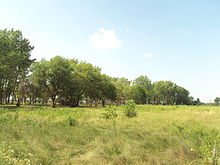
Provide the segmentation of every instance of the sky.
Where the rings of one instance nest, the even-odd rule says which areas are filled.
[[[102,68],[102,73],[115,77],[125,77],[132,80],[141,75],[147,75],[153,82],[163,80],[169,80],[189,90],[191,95],[195,98],[200,98],[200,100],[207,103],[211,101],[216,97],[220,97],[220,0],[112,0],[0,0],[0,29],[10,29],[21,30],[25,38],[29,39],[30,43],[35,47],[32,53],[32,58],[39,60],[43,58],[49,59],[57,55],[68,58],[74,58],[91,63]]]

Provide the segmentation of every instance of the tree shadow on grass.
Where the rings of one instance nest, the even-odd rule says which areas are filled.
[[[19,107],[15,105],[0,105],[0,114],[7,113],[7,112],[11,112],[26,111],[32,111],[41,110],[48,107],[45,106],[41,106],[37,105],[32,106],[34,105],[22,106]]]

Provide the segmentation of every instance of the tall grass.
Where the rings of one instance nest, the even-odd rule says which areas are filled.
[[[0,164],[4,165],[11,164],[45,164],[58,165],[71,164],[116,164],[120,165],[127,164],[147,164],[151,165],[168,164],[173,165],[198,164],[217,164],[219,160],[218,152],[220,151],[219,133],[220,127],[220,108],[209,106],[165,106],[141,105],[136,107],[137,117],[133,118],[124,118],[124,107],[116,107],[118,116],[115,119],[117,134],[116,136],[111,121],[100,119],[100,116],[105,112],[105,108],[61,108],[53,109],[46,107],[23,107],[19,108],[7,107],[0,107]]]

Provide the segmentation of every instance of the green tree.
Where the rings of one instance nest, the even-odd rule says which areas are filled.
[[[137,115],[137,113],[135,109],[135,104],[133,100],[130,100],[126,103],[124,113],[126,117],[131,118],[138,116]]]
[[[134,80],[133,85],[131,90],[131,94],[132,98],[135,102],[135,103],[139,104],[143,104],[150,103],[152,99],[152,87],[151,80],[146,76],[140,76]]]
[[[97,67],[95,67],[91,64],[83,62],[82,62],[78,64],[76,68],[77,75],[78,75],[82,90],[83,90],[83,94],[84,98],[92,104],[95,103],[96,107],[98,104],[98,102],[101,97],[100,82],[101,84],[102,78],[101,73],[101,69]]]
[[[188,105],[193,103],[193,98],[189,97],[189,91],[182,87],[181,87],[170,81],[158,81],[153,84],[153,99],[155,104],[164,104],[168,105],[181,104],[186,104]]]
[[[175,89],[176,91],[175,100],[176,104],[184,104],[189,105],[190,103],[189,91],[182,87],[178,86],[177,85]]]
[[[31,51],[32,51],[34,47],[30,45],[29,40],[23,37],[22,32],[18,30],[12,30],[14,29],[10,30],[0,30],[0,84],[0,103],[4,102],[9,103],[11,96],[15,97],[20,81],[22,81],[28,73],[30,65],[35,61],[30,59],[31,55]]]
[[[154,102],[154,103],[159,104],[167,104],[165,105],[169,104],[170,105],[175,104],[176,98],[176,84],[175,84],[170,81],[157,81],[159,82],[155,82],[153,86]]]
[[[139,85],[136,85],[132,87],[131,90],[131,94],[132,98],[136,104],[145,104],[147,99],[147,96],[145,91],[143,87]]]
[[[78,60],[74,59],[73,59],[69,60],[69,61],[71,73],[69,78],[66,83],[66,84],[62,89],[61,93],[60,94],[60,102],[65,105],[67,105],[73,107],[79,106],[79,102],[81,98],[82,100],[83,90],[81,84],[80,78],[77,72],[77,65],[79,64]]]
[[[100,94],[101,98],[99,99],[101,99],[103,107],[105,106],[106,99],[107,100],[112,101],[116,101],[117,94],[116,89],[116,88],[113,83],[110,77],[106,75],[103,74],[102,77],[102,79],[100,83],[100,87],[99,89],[101,92],[101,96]]]
[[[106,108],[106,112],[102,113],[102,114],[101,118],[111,121],[112,121],[113,126],[115,135],[117,135],[116,124],[116,119],[118,115],[115,107],[110,107],[112,106]]]
[[[218,97],[217,96],[214,100],[214,104],[216,105],[220,105],[220,98]]]
[[[32,72],[32,77],[34,81],[37,85],[38,86],[44,89],[44,90],[50,98],[51,100],[51,107],[53,107],[53,109],[56,105],[56,101],[57,97],[61,92],[64,86],[68,85],[69,79],[71,76],[71,71],[70,66],[67,59],[63,58],[59,56],[56,56],[49,61],[43,60],[34,64],[32,68],[33,74]]]
[[[127,102],[125,101],[131,98],[130,95],[131,86],[129,85],[131,85],[131,81],[130,81],[127,79],[123,77],[124,78],[113,78],[113,83],[116,89],[116,99],[117,105],[125,104]]]

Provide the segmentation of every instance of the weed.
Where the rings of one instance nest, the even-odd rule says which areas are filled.
[[[128,101],[125,106],[125,111],[124,112],[125,116],[129,118],[136,117],[137,115],[137,113],[135,109],[135,104],[133,100],[129,101]]]
[[[76,118],[75,120],[73,117],[69,116],[67,120],[68,125],[71,126],[76,126],[77,124]]]
[[[109,152],[113,155],[120,155],[121,153],[120,149],[118,147],[114,146],[115,147],[111,147],[109,150]]]
[[[209,160],[212,161],[215,159],[216,159],[217,154],[216,147],[216,140],[218,139],[219,135],[218,131],[214,129],[211,129],[207,128],[200,124],[195,122],[194,121],[193,126],[191,122],[187,124],[189,125],[183,124],[177,123],[179,124],[174,123],[173,125],[178,129],[178,133],[182,138],[193,141],[194,146],[193,147],[197,152],[199,155],[199,157],[205,160]]]
[[[112,121],[115,135],[117,134],[116,127],[116,123],[115,119],[118,115],[116,111],[115,107],[109,106],[111,107],[106,108],[106,112],[104,114],[103,112],[101,118]]]
[[[124,112],[125,107],[115,107],[101,108],[103,107],[91,108],[86,107],[80,108],[65,108],[65,107],[54,109],[43,107],[32,107],[26,106],[18,108],[10,108],[4,107],[0,113],[0,164],[4,165],[23,164],[100,164],[171,164],[182,165],[189,164],[193,165],[198,164],[205,164],[216,165],[219,160],[220,141],[219,137],[220,125],[220,107],[204,106],[173,106],[151,105],[136,105],[135,110],[138,115],[132,119],[122,120],[127,118]],[[97,120],[101,116],[106,120]],[[119,134],[119,127],[124,122]]]

